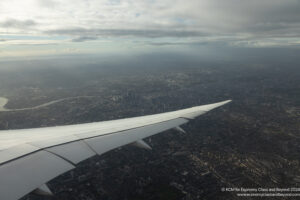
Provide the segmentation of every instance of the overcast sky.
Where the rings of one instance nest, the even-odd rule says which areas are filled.
[[[104,53],[118,51],[143,51],[164,48],[180,49],[182,46],[220,44],[224,46],[234,46],[248,48],[280,47],[289,48],[298,48],[300,44],[300,0],[178,0],[59,0],[0,0],[0,57],[21,56],[33,56],[46,55]]]

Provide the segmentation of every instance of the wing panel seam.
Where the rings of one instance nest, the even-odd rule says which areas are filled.
[[[43,150],[54,155],[55,156],[56,156],[64,160],[69,163],[75,167],[76,167],[76,164],[71,161],[68,159],[56,153],[52,152],[48,150],[49,147],[46,149]]]

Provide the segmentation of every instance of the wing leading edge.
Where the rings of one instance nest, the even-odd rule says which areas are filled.
[[[230,102],[232,100],[170,112],[152,115],[110,121],[73,125],[44,128],[0,131],[0,199],[11,200],[16,200],[38,188],[40,192],[47,182],[56,177],[76,167],[78,163],[97,154],[98,155],[127,144],[133,143],[138,146],[142,146],[148,149],[152,148],[143,143],[142,139],[167,130],[175,128],[178,130],[183,131],[179,126],[186,123],[190,120],[207,112]]]

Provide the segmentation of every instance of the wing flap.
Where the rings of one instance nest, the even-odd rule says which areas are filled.
[[[188,120],[182,118],[178,118],[176,119],[163,122],[138,128],[115,133],[88,139],[85,140],[89,145],[95,151],[100,155],[106,152],[121,146],[137,141],[155,134],[178,126],[188,122]]]
[[[40,151],[18,159],[0,166],[0,199],[7,200],[14,200],[18,199],[44,184],[45,183],[59,175],[64,173],[74,168],[74,166],[64,160],[63,159],[45,151]]]
[[[0,165],[2,164],[18,158],[26,155],[39,150],[39,148],[28,144],[22,144],[20,145],[6,149],[2,151],[0,151]]]
[[[49,148],[46,149],[46,150],[51,152],[64,158],[75,164],[77,164],[82,161],[95,155],[97,154],[84,142],[82,141],[78,141],[69,143]]]
[[[46,148],[59,145],[68,143],[70,142],[79,140],[80,139],[73,135],[69,135],[67,136],[56,137],[54,138],[44,140],[40,140],[28,143],[30,144],[37,147],[43,149],[41,148]]]

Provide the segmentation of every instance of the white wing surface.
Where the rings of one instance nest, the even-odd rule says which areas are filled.
[[[230,100],[222,102],[159,114],[109,121],[84,124],[42,128],[15,130],[0,131],[0,200],[16,200],[35,190],[41,192],[47,192],[48,189],[45,184],[52,179],[74,168],[80,162],[95,155],[100,155],[106,152],[121,146],[132,143],[138,146],[143,146],[149,149],[150,147],[142,141],[142,139],[161,132],[174,128],[178,130],[183,130],[179,126],[186,123],[190,120],[211,110],[230,102]]]

